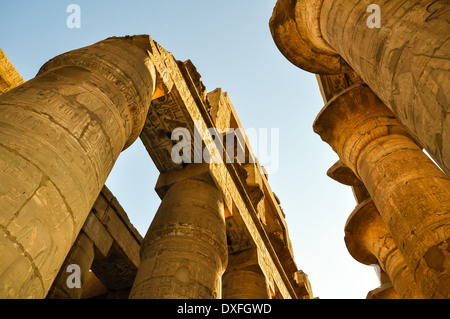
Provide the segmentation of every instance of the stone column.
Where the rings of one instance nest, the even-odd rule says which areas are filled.
[[[47,296],[48,299],[80,299],[83,292],[84,286],[95,255],[94,250],[94,243],[84,232],[80,232],[61,269]],[[80,287],[69,287],[67,283],[68,277],[72,275],[73,271],[66,271],[70,265],[77,265],[80,270]]]
[[[270,299],[265,277],[261,270],[255,269],[253,270],[238,269],[225,273],[223,277],[223,299]]]
[[[0,103],[0,249],[2,256],[0,263],[0,298],[42,298],[46,295],[86,218],[119,154],[137,138],[143,127],[155,86],[155,70],[148,55],[151,40],[147,35],[121,38],[111,38],[88,47],[62,54],[46,63],[35,78],[1,95]]]
[[[266,279],[258,264],[258,258],[256,249],[252,249],[230,255],[227,269],[222,278],[222,285],[223,289],[222,298],[225,299],[270,299],[269,289],[267,285]]]
[[[162,200],[161,204],[144,239],[141,249],[141,264],[130,294],[130,299],[209,299],[220,298],[221,292],[221,277],[227,266],[227,244],[225,227],[224,206],[222,196],[209,175],[208,166],[200,164],[191,164],[182,170],[169,172],[160,176],[156,189]]]
[[[369,198],[357,206],[348,219],[345,228],[345,242],[348,249],[353,258],[362,263],[368,265],[379,264],[389,277],[395,290],[400,298],[407,299],[418,299],[423,298],[415,282],[411,271],[407,266],[405,261],[377,210],[371,198]]]
[[[375,265],[379,269],[380,287],[370,292],[367,298],[374,299],[423,298],[405,261],[377,210],[366,188],[361,181],[356,176],[353,171],[346,166],[340,161],[339,161],[328,170],[327,175],[331,178],[345,185],[351,186],[358,205],[348,219],[345,229],[345,240],[349,253],[358,261],[367,265]]]
[[[373,265],[378,276],[379,277],[380,285],[379,287],[375,289],[370,291],[367,295],[366,299],[401,299],[394,288],[390,279],[388,275],[381,269],[379,265]]]
[[[366,85],[355,85],[344,91],[329,102],[318,116],[314,124],[314,131],[337,152],[342,162],[351,169],[365,185],[395,242],[406,261],[409,268],[414,271],[414,277],[422,293],[425,298],[450,298],[450,180],[418,147],[392,113]]]
[[[445,172],[450,176],[450,118],[448,114],[448,106],[450,102],[450,48],[449,3],[445,0],[406,1],[402,0],[304,0],[279,0],[270,23],[274,39],[281,52],[296,65],[308,71],[321,74],[334,74],[345,72],[345,65],[342,60],[348,63],[391,110],[408,130],[430,154]],[[374,3],[381,8],[381,28],[369,28],[367,22],[372,12],[367,8]]]

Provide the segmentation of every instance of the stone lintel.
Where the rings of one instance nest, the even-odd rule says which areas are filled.
[[[91,282],[87,286],[83,285],[82,298],[90,298],[125,289],[130,289],[135,277],[140,264],[140,260],[139,255],[142,237],[130,222],[125,212],[120,204],[106,186],[104,186],[95,203],[80,233],[87,235],[93,243],[95,248],[95,257],[91,267],[90,277],[95,277],[95,282],[101,282],[101,284],[97,283],[96,286],[101,285],[103,293],[99,293],[97,287],[91,287]],[[67,277],[66,269],[63,266],[60,270],[60,274]]]
[[[399,295],[398,295],[391,282],[386,282],[379,287],[369,292],[366,298],[367,299],[401,299]]]
[[[351,187],[355,198],[358,204],[370,197],[370,195],[361,180],[356,176],[354,172],[339,160],[327,171],[327,175],[334,180],[340,183]]]
[[[0,51],[0,95],[4,93],[25,82],[24,80],[5,54],[1,48]]]
[[[311,285],[308,277],[306,273],[305,274],[302,270],[298,270],[294,275],[294,279],[296,284],[299,288],[299,296],[303,298],[304,299],[314,299]]]
[[[154,63],[158,73],[167,78],[168,82],[173,83],[170,93],[153,101],[150,109],[144,129],[141,134],[141,139],[161,174],[177,171],[194,164],[175,164],[171,158],[171,151],[175,142],[171,140],[170,136],[174,129],[180,127],[188,129],[192,136],[194,136],[194,122],[201,133],[210,128],[214,128],[217,122],[222,128],[242,128],[242,127],[227,94],[218,90],[212,94],[206,95],[198,73],[192,63],[176,61],[172,55],[160,47],[154,51]],[[295,293],[289,278],[292,274],[287,275],[275,252],[259,218],[257,209],[249,196],[247,182],[240,174],[242,170],[239,163],[209,163],[209,172],[219,190],[221,191],[228,214],[240,214],[244,227],[248,232],[263,256],[264,262],[263,271],[266,276],[273,277],[282,295],[286,298],[295,298]],[[280,218],[281,223],[285,223],[281,210],[275,202],[273,194],[269,194],[265,191],[263,195],[274,201],[273,206],[278,207],[274,211]],[[159,193],[162,197],[170,182],[161,182],[171,174],[161,177],[161,181],[157,186]],[[214,116],[224,112],[229,121],[220,124]],[[252,150],[245,136],[245,151]],[[262,176],[261,181],[267,182],[266,178]],[[202,141],[203,147],[206,141]],[[191,150],[195,152],[195,146]],[[256,160],[255,164],[260,168]],[[215,100],[216,106],[212,105]]]
[[[95,214],[91,212],[88,217],[82,229],[93,241],[95,246],[98,250],[102,257],[106,257],[110,250],[114,240],[113,239],[95,215]]]

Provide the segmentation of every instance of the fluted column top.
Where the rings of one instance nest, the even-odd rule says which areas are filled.
[[[357,177],[351,169],[346,166],[339,160],[327,171],[327,176],[336,181],[342,184],[349,186],[354,186],[362,184],[361,180],[357,178]]]
[[[282,54],[292,63],[303,70],[319,74],[338,74],[350,71],[351,69],[346,62],[328,43],[324,38],[321,31],[319,22],[320,12],[323,0],[278,0],[269,23],[270,29],[275,43]]]
[[[365,84],[356,84],[343,91],[328,102],[318,115],[313,125],[314,131],[321,136],[322,140],[329,144],[338,155],[343,163],[354,171],[358,178],[357,163],[360,154],[364,147],[374,140],[378,138],[392,134],[398,134],[410,137],[407,132],[392,113]]]
[[[345,241],[348,251],[354,259],[364,264],[369,265],[378,264],[379,262],[371,248],[374,244],[373,240],[379,238],[383,241],[383,235],[387,235],[387,229],[383,224],[378,212],[371,198],[369,198],[357,206],[348,219],[345,226]]]

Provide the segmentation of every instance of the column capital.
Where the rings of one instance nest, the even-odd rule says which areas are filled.
[[[0,51],[0,95],[24,83],[25,82],[23,78],[5,54],[1,48]]]
[[[336,181],[342,184],[349,186],[358,186],[362,184],[362,181],[357,177],[353,171],[339,160],[327,171],[327,176]]]
[[[169,172],[160,174],[160,175],[156,184],[155,189],[159,197],[163,199],[169,188],[176,183],[188,180],[196,180],[204,182],[214,186],[216,186],[210,172],[210,165],[207,163],[201,163],[197,164],[193,163],[188,165],[182,169],[169,171]]]
[[[279,0],[276,5],[269,23],[270,29],[275,43],[282,54],[292,63],[298,67],[306,71],[319,74],[337,74],[350,71],[350,67],[330,45],[326,41],[322,35],[319,22],[320,11],[323,0]]]
[[[371,248],[374,246],[372,240],[379,237],[382,242],[388,234],[383,228],[382,223],[380,226],[381,219],[372,199],[369,198],[357,206],[348,219],[345,226],[345,242],[348,250],[354,259],[366,265],[380,264]]]
[[[393,134],[397,134],[406,136],[412,139],[404,127],[398,121],[392,113],[371,90],[366,84],[356,84],[343,91],[328,102],[326,106],[321,110],[313,125],[314,131],[321,136],[322,140],[329,144],[339,156],[341,161],[347,166],[353,170],[358,178],[360,177],[357,171],[357,164],[361,151],[371,142],[381,137]]]

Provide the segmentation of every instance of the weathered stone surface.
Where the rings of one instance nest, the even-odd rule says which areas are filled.
[[[297,17],[299,10],[298,0],[279,0],[276,4],[274,11],[269,23],[270,29],[275,43],[280,51],[291,63],[300,68],[313,73],[326,74],[339,74],[345,72],[349,69],[347,64],[343,58],[324,41],[316,41],[322,44],[317,47],[311,46],[310,37],[304,36],[302,26],[299,26]],[[316,31],[320,31],[320,29],[314,28],[310,28]],[[315,35],[320,36],[319,34],[314,32]]]
[[[253,155],[248,139],[244,134],[241,141],[229,147],[225,137],[221,143],[223,150],[233,149],[240,148],[244,153],[244,164],[253,163],[254,167],[247,165],[245,169],[235,158],[223,156],[223,161],[214,162],[209,165],[210,174],[223,197],[226,212],[231,215],[237,215],[239,221],[240,232],[247,232],[263,256],[260,266],[273,291],[277,290],[285,298],[296,298],[293,278],[296,269],[283,212],[276,200],[261,167]],[[170,138],[173,129],[180,127],[188,129],[192,137],[211,128],[217,128],[221,130],[225,128],[243,128],[227,94],[219,88],[207,94],[204,86],[200,81],[200,76],[191,61],[177,62],[171,54],[156,44],[160,56],[155,56],[154,61],[158,74],[164,74],[165,87],[169,88],[165,95],[153,101],[146,124],[141,135],[141,139],[159,171],[163,173],[182,169],[187,163],[174,163],[170,157],[174,142]],[[267,235],[265,228],[267,225],[272,233],[282,237],[284,253],[283,262],[279,259],[271,241],[272,236]],[[200,155],[210,141],[202,140],[200,151],[192,145],[192,161]]]
[[[409,268],[414,271],[414,277],[422,293],[425,298],[448,298],[450,294],[450,274],[448,249],[450,220],[450,180],[420,149],[390,111],[368,87],[356,84],[331,100],[318,116],[314,124],[314,129],[338,154],[342,162],[353,170],[366,187],[399,249],[407,262]]]
[[[204,175],[198,179],[191,174],[189,165],[183,170],[179,171],[177,175],[183,175],[175,181],[170,180],[176,174],[170,173],[169,179],[163,175],[157,184],[157,188],[168,185],[161,204],[144,239],[141,251],[141,264],[129,298],[176,299],[182,298],[193,299],[212,299],[220,297],[220,278],[225,270],[227,263],[227,249],[223,202],[221,194],[212,181],[206,182]]]
[[[369,292],[366,298],[369,299],[401,299],[395,290],[392,284],[393,283],[388,282],[383,284],[379,287]]]
[[[0,95],[16,87],[25,82],[23,78],[12,64],[4,53],[2,49],[0,49]]]
[[[252,248],[234,253],[229,250],[229,255],[228,266],[222,278],[222,285],[223,289],[222,294],[222,299],[269,299],[270,295],[269,288],[266,282],[266,278],[262,272],[259,266],[257,251],[253,246]]]
[[[95,203],[77,239],[60,270],[56,279],[46,297],[50,299],[61,298],[77,299],[82,298],[127,298],[140,264],[140,247],[143,239],[131,223],[122,207],[106,186],[104,186]],[[82,283],[79,289],[68,289],[66,282],[68,275],[66,267],[71,264],[79,265],[82,272]]]
[[[423,298],[414,280],[412,271],[408,267],[404,259],[382,219],[373,201],[369,198],[357,206],[347,221],[345,228],[345,243],[351,255],[357,260],[364,264],[368,265],[379,264],[389,277],[394,289],[401,299],[418,299]]]
[[[83,288],[94,258],[94,246],[93,242],[84,232],[80,232],[76,240],[64,262],[49,292],[46,297],[49,299],[80,299],[83,291]],[[80,287],[69,287],[67,283],[69,277],[72,273],[72,269],[68,268],[71,265],[77,265],[80,270]]]
[[[0,269],[0,296],[10,298],[43,298],[49,289],[86,218],[120,152],[136,138],[142,128],[155,86],[155,72],[147,52],[151,40],[147,37],[111,38],[88,47],[69,52],[53,59],[42,67],[37,77],[5,93],[0,96],[0,138],[2,174],[6,175],[2,182],[0,198],[2,251],[2,263]]]

